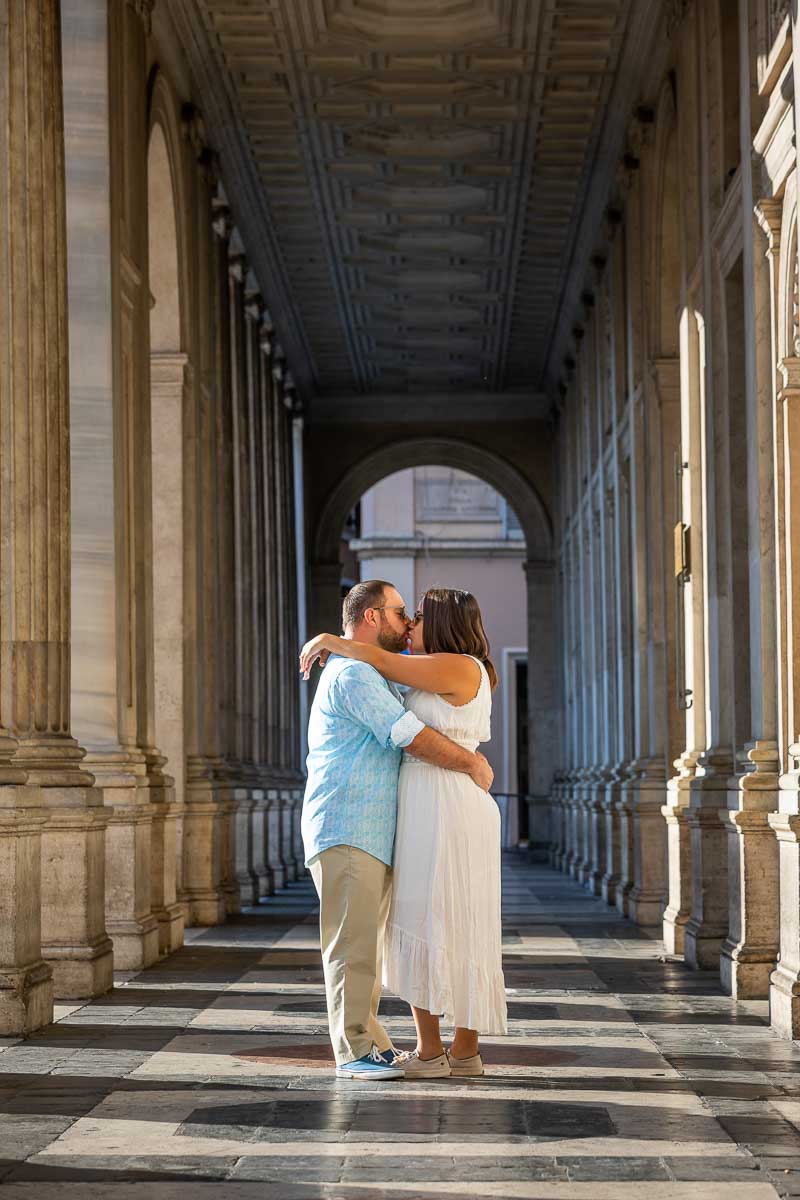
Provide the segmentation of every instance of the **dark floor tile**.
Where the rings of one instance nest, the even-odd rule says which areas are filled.
[[[607,1157],[596,1156],[578,1157],[570,1157],[558,1156],[557,1165],[565,1167],[570,1181],[575,1182],[625,1181],[642,1180],[653,1181],[670,1179],[670,1174],[662,1162],[657,1158]]]

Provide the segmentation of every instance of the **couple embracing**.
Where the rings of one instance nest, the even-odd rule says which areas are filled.
[[[435,1078],[483,1074],[478,1035],[506,1033],[506,1005],[501,955],[500,874],[500,815],[489,790],[493,772],[476,747],[490,738],[491,691],[497,681],[478,605],[470,592],[440,588],[428,590],[417,613],[409,614],[396,588],[375,579],[357,584],[343,601],[344,638],[324,633],[304,645],[299,663],[306,679],[316,658],[325,663],[311,712],[307,782],[302,821],[305,856],[320,900],[320,932],[330,1033],[339,1076],[352,1079]],[[377,1016],[382,984],[411,1005],[418,1043],[411,1054],[396,1050]],[[440,1018],[456,1028],[448,1051],[441,1040]]]

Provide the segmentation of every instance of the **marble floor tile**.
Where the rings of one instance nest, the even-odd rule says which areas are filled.
[[[731,1001],[711,972],[694,973],[666,955],[652,931],[638,931],[568,878],[509,854],[504,868],[504,959],[509,1007],[509,1036],[483,1039],[486,1074],[477,1079],[352,1084],[335,1078],[327,1030],[314,889],[307,879],[214,929],[191,929],[182,950],[141,973],[118,975],[113,993],[89,1004],[59,1006],[56,1023],[27,1040],[0,1039],[0,1200],[325,1200],[523,1198],[533,1200],[755,1200],[800,1194],[800,1049],[773,1036],[765,1003]],[[386,995],[381,1014],[398,1045],[413,1042],[413,1025],[403,1002]]]

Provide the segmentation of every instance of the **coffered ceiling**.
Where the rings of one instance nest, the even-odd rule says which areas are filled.
[[[639,85],[639,76],[660,4],[653,0],[174,0],[191,65],[207,99],[206,119],[222,158],[235,213],[240,209],[246,244],[256,247],[254,266],[302,390],[319,394],[540,390],[551,373],[559,335],[570,325]]]

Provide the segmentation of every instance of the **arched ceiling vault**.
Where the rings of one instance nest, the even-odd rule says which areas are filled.
[[[235,213],[303,395],[502,391],[541,394],[553,353],[570,327],[663,4],[658,0],[172,0],[169,9],[189,56],[213,145],[220,151]]]

